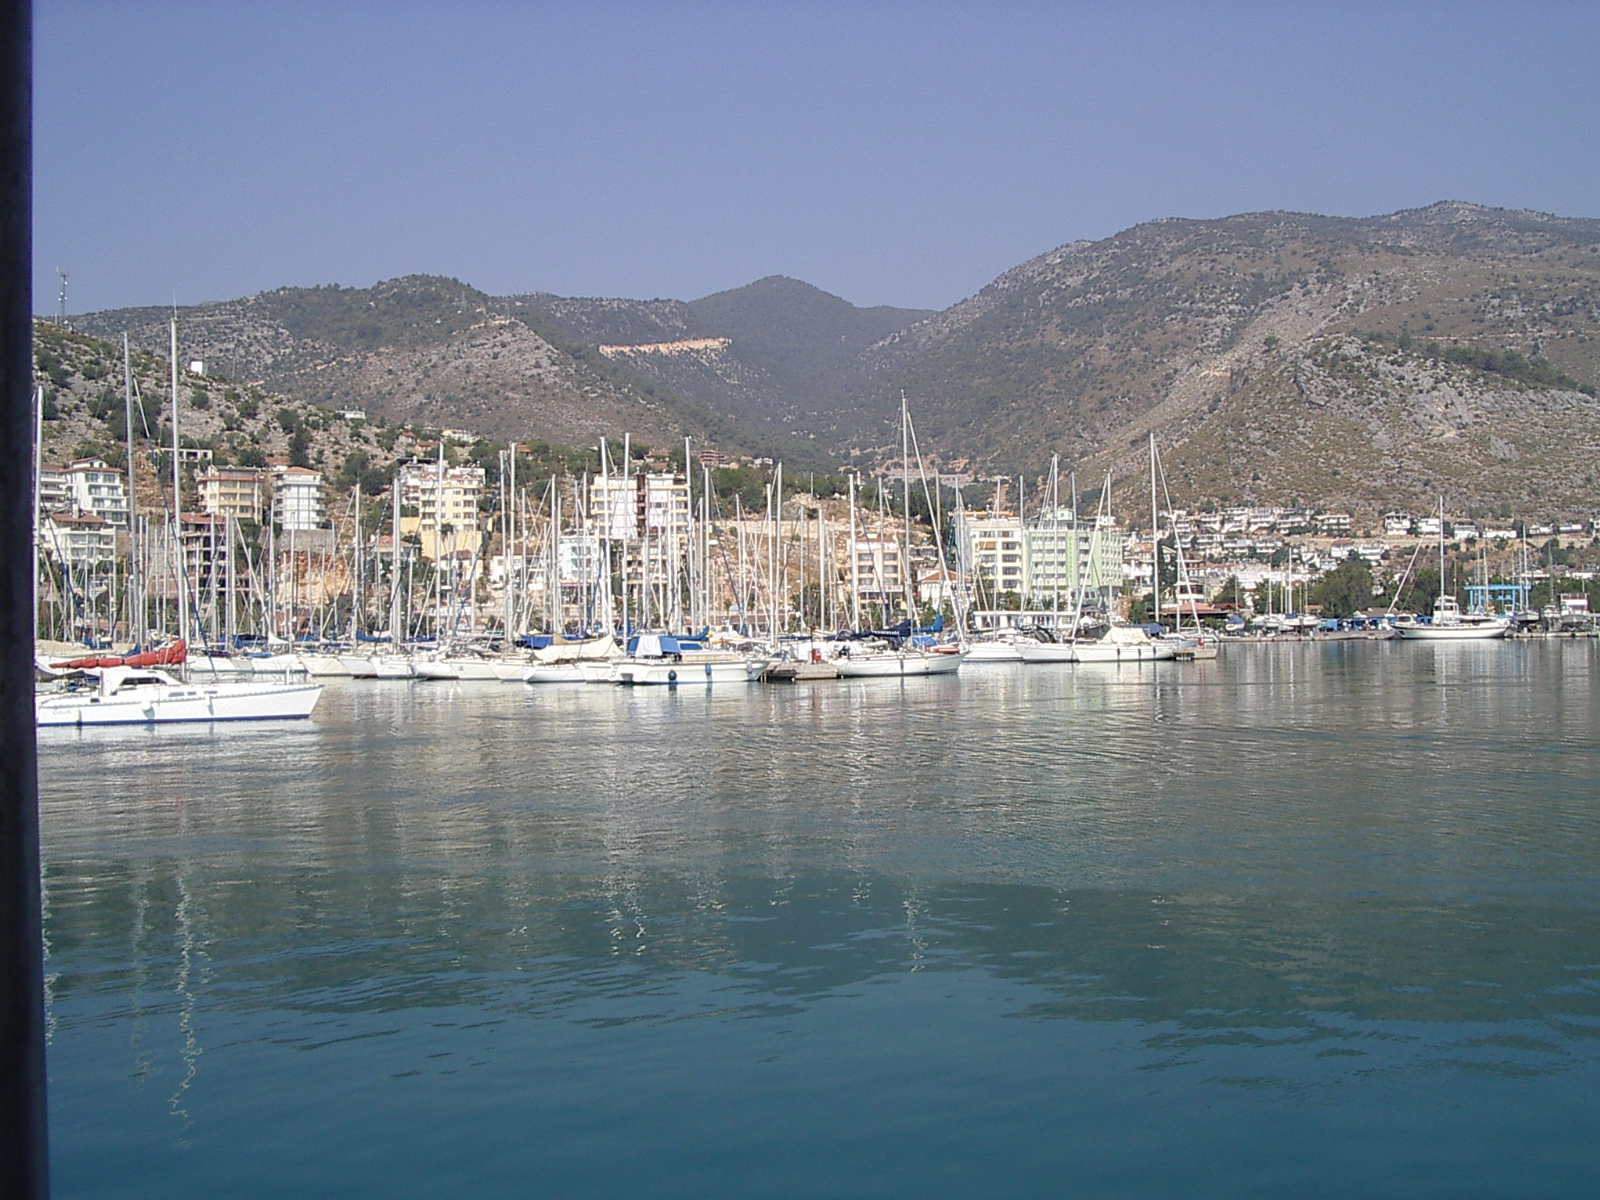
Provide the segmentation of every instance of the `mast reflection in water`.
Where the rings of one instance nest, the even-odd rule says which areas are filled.
[[[1600,1185],[1599,747],[1590,644],[1342,644],[1229,649],[1217,662],[1124,669],[985,667],[942,678],[709,691],[355,683],[330,687],[312,724],[289,727],[41,733],[51,990],[54,1171],[61,1196],[512,1195],[1552,1194]]]

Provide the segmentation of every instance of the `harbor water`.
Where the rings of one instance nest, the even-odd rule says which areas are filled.
[[[1554,1196],[1600,1191],[1600,716],[1595,642],[1229,645],[1217,661],[1132,667],[965,666],[957,677],[666,689],[349,681],[330,685],[310,722],[40,732],[53,1179],[58,1197],[811,1196]]]

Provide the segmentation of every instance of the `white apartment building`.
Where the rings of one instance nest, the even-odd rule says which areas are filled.
[[[963,567],[970,573],[979,595],[979,607],[993,607],[998,596],[1008,592],[1021,596],[1026,590],[1026,568],[1022,520],[1014,515],[976,512],[957,513],[957,536],[964,556]]]
[[[123,472],[98,459],[77,460],[66,468],[46,468],[40,472],[41,507],[50,508],[55,502],[83,513],[93,513],[118,529],[127,529],[129,508]],[[64,499],[56,499],[65,489]]]
[[[1025,522],[1014,515],[964,512],[957,515],[957,535],[963,555],[963,567],[971,573],[977,593],[974,601],[981,607],[991,607],[1008,592],[1027,602],[1037,606],[1060,597],[1062,604],[1074,603],[1080,577],[1089,591],[1122,586],[1126,537],[1110,518],[1103,519],[1097,533],[1093,523],[1075,524],[1071,509],[1049,510]]]
[[[313,530],[321,527],[325,519],[322,474],[307,468],[275,465],[272,469],[273,479],[273,515],[276,522],[283,530]]]
[[[612,476],[591,481],[589,492],[590,516],[601,533],[615,541],[639,539],[647,534],[653,539],[665,537],[682,546],[689,527],[689,488],[683,476],[663,472]]]
[[[888,611],[903,608],[904,590],[904,577],[902,573],[902,548],[899,542],[890,538],[858,535],[851,545],[852,567],[852,581],[863,605],[883,605]]]
[[[196,476],[196,480],[201,506],[205,513],[231,516],[237,521],[260,523],[269,488],[267,472],[254,468],[222,468],[212,467]]]
[[[40,541],[46,553],[57,562],[75,568],[108,564],[116,558],[116,527],[97,514],[68,511],[47,514],[40,530]]]
[[[39,470],[38,488],[41,512],[54,512],[70,509],[72,505],[72,488],[67,468],[61,465],[43,464]]]
[[[1109,517],[1099,521],[1098,528],[1092,523],[1076,524],[1070,509],[1042,512],[1023,527],[1024,592],[1036,605],[1059,596],[1063,603],[1074,603],[1080,579],[1088,592],[1120,587],[1123,576],[1124,535]]]
[[[478,501],[485,485],[486,472],[480,467],[451,467],[437,463],[413,461],[402,465],[398,472],[402,535],[419,537],[421,556],[437,561],[444,555],[463,547],[472,548],[480,528]]]

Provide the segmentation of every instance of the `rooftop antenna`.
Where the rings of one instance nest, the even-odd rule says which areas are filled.
[[[58,325],[66,326],[66,310],[69,274],[65,269],[57,268],[56,272],[59,279],[58,308]]]

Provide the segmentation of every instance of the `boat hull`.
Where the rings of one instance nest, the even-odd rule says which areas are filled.
[[[1122,644],[1109,645],[1101,642],[1077,643],[1074,648],[1077,655],[1076,661],[1081,664],[1134,664],[1147,662],[1172,660],[1177,652],[1174,647],[1152,643],[1128,645]]]
[[[292,719],[309,718],[320,697],[323,686],[311,683],[292,685],[199,683],[157,688],[140,688],[129,694],[104,697],[93,695],[44,696],[36,700],[36,720],[39,727],[83,726]]]
[[[838,675],[842,678],[856,678],[911,677],[951,674],[958,671],[963,659],[962,655],[899,652],[885,655],[865,655],[841,659],[837,661]]]
[[[1417,626],[1396,626],[1396,635],[1403,640],[1432,641],[1488,640],[1504,638],[1510,630],[1508,625]]]
[[[611,667],[610,677],[613,682],[627,686],[691,686],[721,683],[745,683],[758,680],[770,665],[768,660],[683,661],[641,660],[622,659]]]
[[[521,680],[528,684],[556,684],[569,683],[584,684],[590,681],[584,667],[573,663],[536,664],[522,668],[520,676]]]
[[[304,671],[312,678],[347,678],[351,675],[348,669],[337,656],[325,654],[308,653],[297,655]]]
[[[1074,663],[1078,661],[1076,650],[1072,644],[1058,643],[1052,644],[1039,643],[1016,647],[1021,661],[1031,664]]]
[[[966,658],[967,663],[1023,662],[1027,660],[1022,646],[1016,643],[998,642],[978,642],[971,645]]]

